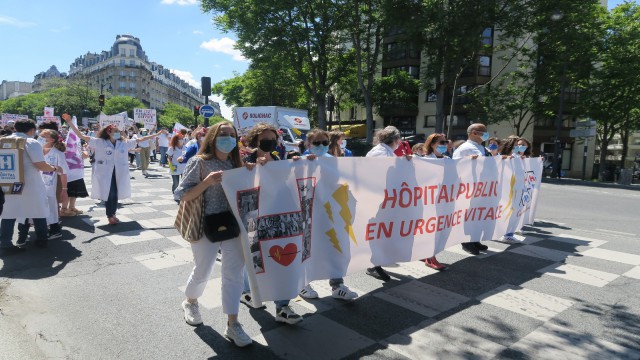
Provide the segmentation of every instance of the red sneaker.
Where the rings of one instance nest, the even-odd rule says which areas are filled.
[[[425,264],[426,266],[439,271],[444,270],[446,267],[440,263],[438,261],[435,256],[425,260]]]
[[[108,223],[111,225],[116,225],[119,221],[114,215],[113,217],[109,217],[108,219]]]

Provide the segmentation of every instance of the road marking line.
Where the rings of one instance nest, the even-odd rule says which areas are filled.
[[[595,230],[607,233],[611,233],[623,235],[633,236],[633,237],[637,236],[636,234],[623,232],[616,231],[604,229],[599,229],[597,228],[593,230]]]

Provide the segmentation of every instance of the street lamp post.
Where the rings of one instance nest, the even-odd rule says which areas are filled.
[[[560,137],[563,120],[565,90],[566,84],[567,61],[565,53],[563,56],[563,67],[560,82],[560,89],[558,111],[555,121],[556,130],[555,128],[554,151],[553,177],[561,178],[561,141]],[[564,16],[561,11],[556,11],[551,15],[551,19],[554,23],[560,21]]]

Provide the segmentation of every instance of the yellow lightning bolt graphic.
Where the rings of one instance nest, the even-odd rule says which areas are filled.
[[[333,223],[333,216],[331,206],[329,202],[326,202],[324,205],[324,207],[326,211],[328,216],[332,223]]]
[[[334,229],[331,229],[325,233],[328,235],[332,244],[337,251],[342,254],[342,250],[339,243],[336,232]]]
[[[349,234],[349,238],[356,244],[358,244],[354,234],[353,229],[351,224],[352,216],[351,212],[348,206],[349,194],[349,189],[348,184],[345,183],[338,188],[333,194],[332,196],[340,206],[341,208],[340,214],[345,223],[345,231]]]
[[[508,202],[506,206],[507,207],[511,207],[507,215],[504,219],[505,219],[506,222],[510,217],[513,212],[514,209],[512,205],[514,196],[515,194],[515,184],[516,180],[515,175],[512,175],[510,182],[510,190]]]
[[[280,251],[278,248],[275,253],[275,256],[279,262],[281,260],[281,256]]]

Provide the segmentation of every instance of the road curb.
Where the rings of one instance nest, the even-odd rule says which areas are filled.
[[[586,181],[577,179],[565,178],[560,179],[550,178],[543,178],[541,182],[545,183],[559,185],[565,185],[584,186],[588,187],[609,188],[614,188],[640,191],[640,184],[627,185],[615,183],[598,182]]]

